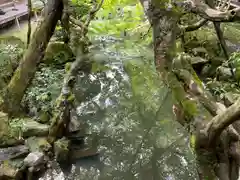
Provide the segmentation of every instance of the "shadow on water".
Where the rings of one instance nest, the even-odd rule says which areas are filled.
[[[155,74],[151,75],[151,66],[139,63],[143,61],[142,54],[133,53],[134,57],[130,54],[121,55],[118,51],[106,48],[109,43],[102,48],[107,58],[105,64],[108,68],[103,72],[97,72],[91,75],[79,75],[75,92],[77,100],[81,101],[77,109],[79,120],[88,125],[88,132],[94,136],[94,141],[87,142],[98,146],[99,154],[98,156],[78,160],[69,164],[64,164],[61,167],[53,161],[53,168],[48,170],[39,180],[114,180],[166,180],[192,180],[197,179],[194,164],[194,157],[190,150],[187,137],[182,127],[173,121],[172,113],[172,101],[171,96],[167,89],[160,85],[158,78],[152,78]],[[147,52],[140,52],[144,54]]]

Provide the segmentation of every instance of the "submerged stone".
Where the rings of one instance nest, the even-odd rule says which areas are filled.
[[[72,160],[84,158],[98,155],[99,153],[97,148],[95,147],[87,147],[83,148],[75,147],[76,148],[72,148],[71,151],[70,156],[71,154],[70,159]]]
[[[38,136],[44,136],[48,135],[49,127],[49,125],[39,123],[33,120],[29,119],[28,119],[23,122],[22,132],[23,136],[23,137]]]
[[[88,157],[95,156],[99,154],[98,149],[98,142],[97,138],[92,136],[89,136],[85,138],[84,144],[80,145],[81,144],[75,144],[71,146],[71,150],[70,154],[71,156],[71,160],[79,159]]]

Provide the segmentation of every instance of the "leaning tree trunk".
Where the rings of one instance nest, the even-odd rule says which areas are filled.
[[[191,145],[197,156],[197,168],[200,180],[214,180],[218,178],[221,180],[237,180],[238,174],[240,155],[238,149],[240,136],[231,124],[239,118],[240,112],[240,99],[226,110],[223,104],[217,103],[211,95],[204,88],[200,80],[193,69],[190,63],[191,57],[184,53],[180,54],[175,54],[175,41],[179,31],[178,23],[180,15],[180,10],[173,6],[166,7],[166,3],[161,1],[141,0],[144,8],[153,29],[154,50],[156,70],[160,73],[161,78],[172,91],[175,102],[173,108],[174,113],[178,122],[188,129],[191,140]]]
[[[9,115],[13,114],[17,112],[20,106],[21,101],[28,86],[35,74],[37,68],[44,56],[45,51],[50,39],[54,32],[56,25],[58,21],[61,17],[63,8],[62,0],[49,0],[45,10],[44,16],[42,22],[36,30],[33,36],[29,46],[24,55],[23,59],[21,60],[19,65],[12,78],[5,91],[3,103],[1,103],[1,109],[5,112],[9,113]]]

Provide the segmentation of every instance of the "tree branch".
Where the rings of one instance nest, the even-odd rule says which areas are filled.
[[[234,122],[238,120],[239,120],[240,114],[240,97],[236,102],[227,109],[214,117],[208,124],[205,130],[208,134],[209,132],[209,144],[214,144],[215,141],[216,143],[217,138],[219,138],[222,131]]]
[[[96,0],[95,0],[95,4],[92,10],[89,12],[88,17],[84,24],[85,29],[87,27],[88,27],[92,19],[94,18],[97,11],[100,10],[101,6],[102,7],[104,0],[100,0],[102,1],[98,4],[96,2]]]
[[[240,21],[240,17],[236,14],[240,11],[240,8],[235,8],[231,10],[225,11],[224,12],[214,9],[210,7],[204,2],[200,0],[193,0],[191,1],[185,1],[180,3],[176,3],[177,6],[182,8],[186,11],[194,13],[199,15],[205,19],[209,20],[210,21],[221,22],[225,22]]]
[[[70,15],[69,19],[71,23],[81,28],[81,30],[84,26],[84,24],[80,21],[82,20],[78,20],[74,18],[71,16]]]
[[[180,29],[185,32],[195,31],[196,30],[205,25],[208,21],[207,19],[201,19],[201,20],[197,22],[194,24],[186,26],[180,26]]]

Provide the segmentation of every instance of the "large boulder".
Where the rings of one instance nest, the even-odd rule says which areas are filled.
[[[63,65],[67,62],[71,62],[74,61],[74,56],[72,51],[70,47],[67,45],[61,42],[50,42],[46,50],[44,59],[43,60],[44,63],[50,65],[54,65],[59,66]]]

